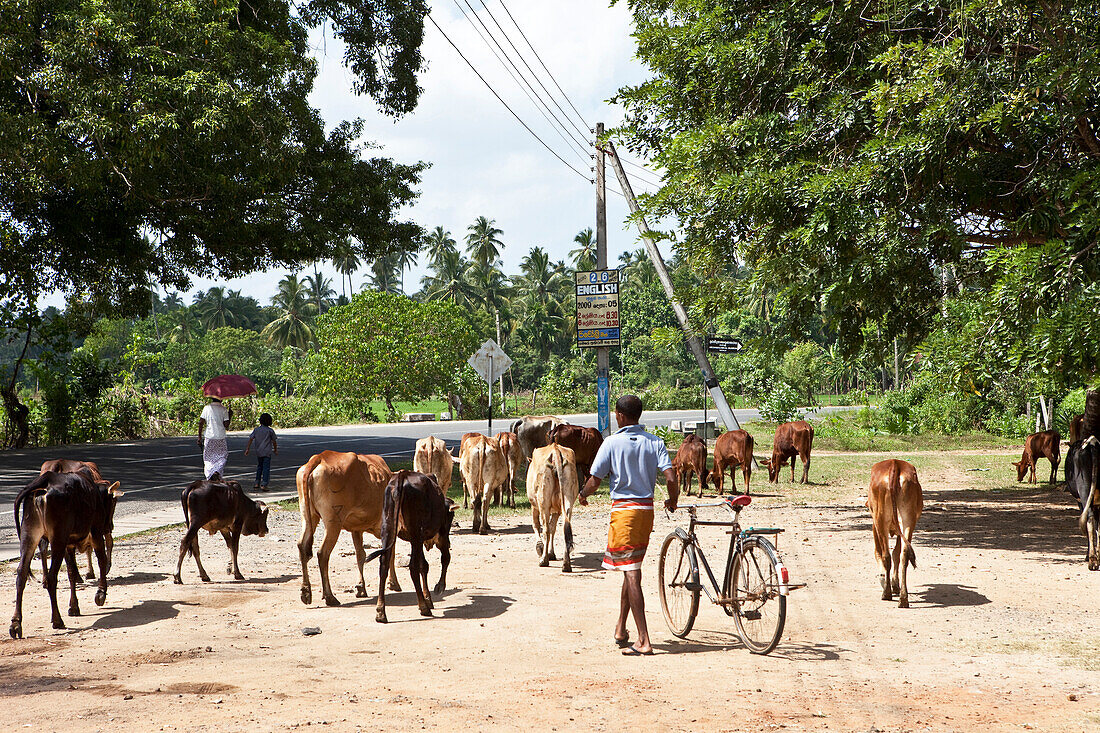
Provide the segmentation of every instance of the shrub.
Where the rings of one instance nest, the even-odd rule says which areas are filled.
[[[783,381],[776,381],[759,407],[761,416],[767,421],[780,423],[787,422],[802,417],[798,409],[801,397],[795,389]]]

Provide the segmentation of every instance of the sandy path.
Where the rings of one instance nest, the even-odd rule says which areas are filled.
[[[353,557],[345,534],[334,556],[334,585],[343,607],[305,606],[298,600],[297,513],[273,514],[271,536],[243,539],[241,565],[249,581],[235,583],[224,575],[225,549],[219,538],[203,538],[204,560],[216,582],[201,585],[191,560],[185,562],[183,587],[170,582],[180,530],[168,530],[118,543],[107,607],[95,608],[91,588],[79,592],[85,616],[67,620],[70,631],[50,630],[46,594],[31,587],[23,618],[27,639],[0,642],[0,695],[9,731],[28,725],[56,730],[272,730],[323,724],[335,729],[453,730],[459,728],[746,730],[1100,730],[1100,693],[1095,692],[1100,656],[1100,624],[1082,622],[1100,599],[1100,573],[1088,573],[1065,496],[1040,488],[993,497],[969,492],[961,472],[955,484],[929,493],[915,542],[919,567],[910,572],[911,610],[879,600],[868,521],[855,479],[838,506],[797,506],[798,490],[781,483],[783,498],[759,501],[744,514],[745,524],[785,526],[780,549],[794,577],[811,585],[792,594],[784,640],[770,657],[753,656],[742,648],[730,619],[704,599],[695,629],[685,642],[669,635],[654,589],[658,547],[672,524],[660,515],[645,570],[649,621],[658,655],[623,659],[610,641],[620,579],[598,568],[606,533],[606,506],[579,510],[574,522],[580,554],[572,576],[537,566],[527,516],[497,518],[493,536],[470,536],[467,521],[456,536],[449,588],[432,619],[419,617],[406,570],[400,573],[404,593],[389,594],[389,625],[374,623],[374,598],[354,599]],[[10,566],[0,573],[0,596],[11,602],[14,582]],[[375,593],[377,568],[370,566],[367,587]],[[302,636],[307,625],[321,628],[319,636]]]

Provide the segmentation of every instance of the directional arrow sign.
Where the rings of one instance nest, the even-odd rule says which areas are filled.
[[[743,350],[743,345],[741,341],[735,338],[727,336],[714,336],[707,339],[707,351],[715,353],[737,353]]]
[[[494,340],[488,339],[468,360],[469,365],[486,381],[491,384],[497,381],[512,365],[513,361]]]

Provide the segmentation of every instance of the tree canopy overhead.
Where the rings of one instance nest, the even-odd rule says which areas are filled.
[[[377,248],[416,240],[420,228],[396,220],[397,210],[414,198],[421,166],[362,156],[359,121],[342,122],[326,133],[323,119],[307,100],[317,71],[306,41],[309,28],[324,25],[343,40],[355,90],[372,96],[384,113],[399,116],[415,107],[425,4],[420,0],[255,0],[236,2],[165,0],[0,0],[0,304],[33,306],[41,293],[58,288],[126,305],[147,296],[148,281],[184,288],[191,273],[229,277],[275,265],[291,265],[328,256],[336,243],[352,236],[366,257]]]
[[[653,71],[651,80],[619,91],[629,117],[617,133],[627,147],[667,169],[666,185],[646,203],[653,214],[678,216],[683,228],[682,250],[717,281],[728,263],[738,259],[752,268],[748,279],[704,291],[713,312],[751,288],[779,292],[796,310],[819,308],[844,345],[853,350],[871,334],[906,337],[914,344],[934,327],[944,297],[976,292],[992,322],[983,347],[1014,358],[1006,345],[1018,340],[1033,352],[1051,346],[1051,315],[1066,304],[1091,299],[1086,311],[1096,312],[1100,254],[1094,246],[1100,225],[1100,3],[1014,0],[864,2],[704,0],[627,0],[634,14],[639,56]],[[1058,354],[1059,369],[1084,370],[1094,348]]]

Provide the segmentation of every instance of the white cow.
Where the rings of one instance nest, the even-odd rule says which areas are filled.
[[[488,520],[488,512],[494,491],[507,479],[508,473],[507,461],[496,440],[483,435],[468,435],[463,438],[460,455],[460,471],[466,492],[472,496],[473,519],[473,532],[486,535],[489,529]]]
[[[536,550],[540,557],[540,566],[545,567],[556,558],[553,549],[554,538],[559,517],[564,514],[564,529],[565,549],[562,572],[571,572],[570,554],[573,548],[573,538],[571,526],[571,513],[580,492],[574,450],[556,444],[534,449],[525,484],[531,506],[534,530],[537,538]]]
[[[452,477],[454,458],[442,440],[433,436],[429,436],[416,442],[413,464],[414,471],[434,476],[445,497],[452,483]]]

